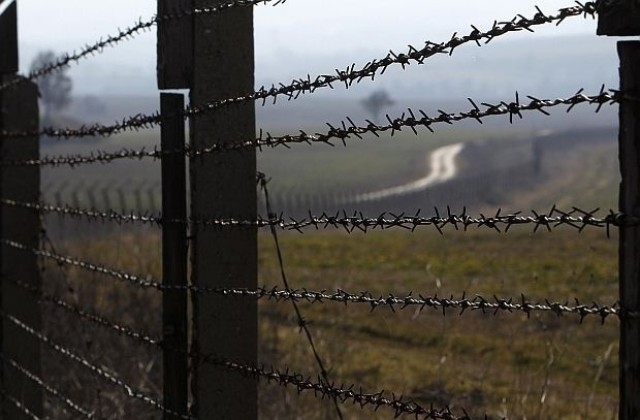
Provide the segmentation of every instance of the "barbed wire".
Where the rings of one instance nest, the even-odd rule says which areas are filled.
[[[331,398],[344,404],[350,402],[363,408],[370,406],[375,410],[384,407],[392,409],[397,417],[406,414],[412,415],[416,418],[446,420],[471,420],[465,409],[460,409],[464,414],[460,416],[453,413],[449,407],[438,409],[433,407],[425,408],[414,401],[405,399],[402,395],[398,396],[393,393],[389,396],[385,391],[373,393],[365,393],[361,387],[342,385],[337,387],[335,383],[326,384],[320,376],[315,382],[309,377],[288,371],[280,371],[273,368],[260,367],[236,363],[223,358],[210,355],[206,357],[208,362],[225,369],[237,372],[259,380],[265,380],[269,383],[275,383],[283,387],[294,386],[298,392],[311,391],[317,399]]]
[[[312,390],[315,396],[327,397],[343,402],[352,401],[364,407],[372,404],[376,409],[382,406],[392,407],[398,413],[421,415],[436,419],[459,419],[468,417],[455,417],[448,408],[440,410],[426,409],[412,401],[404,401],[402,397],[396,399],[395,395],[391,398],[385,396],[383,391],[371,394],[356,391],[353,385],[349,387],[343,386],[337,387],[332,383],[325,382],[321,379],[317,382],[306,379],[300,374],[290,373],[288,369],[283,373],[272,368],[268,370],[250,365],[243,365],[210,354],[206,355],[197,355],[203,362],[247,375],[258,379],[266,379],[268,383],[275,382],[282,386],[294,385],[299,392]],[[0,312],[3,317],[57,352],[90,370],[99,377],[123,389],[128,396],[144,402],[163,412],[185,419],[194,419],[194,417],[169,410],[156,400],[137,390],[117,377],[53,341],[48,337],[30,327],[11,315]],[[140,340],[140,335],[135,336]]]
[[[78,259],[35,248],[31,248],[21,243],[3,238],[0,241],[1,244],[19,250],[31,253],[39,257],[43,257],[54,261],[61,265],[73,266],[85,270],[101,274],[141,288],[161,290],[175,289],[184,290],[183,286],[164,285],[153,280],[152,276],[140,276]]]
[[[0,359],[1,359],[10,365],[42,389],[51,395],[78,414],[84,418],[90,419],[94,418],[94,413],[84,409],[68,397],[64,395],[58,390],[46,383],[39,377],[12,359],[7,357],[0,353]]]
[[[301,375],[295,373],[291,374],[288,369],[286,374],[280,373],[272,368],[268,371],[263,368],[257,368],[253,366],[234,363],[211,355],[196,354],[182,350],[176,350],[165,346],[160,340],[154,339],[149,339],[150,335],[146,333],[134,330],[130,327],[126,327],[110,321],[104,322],[104,317],[99,317],[100,321],[96,322],[93,316],[87,317],[78,314],[84,310],[74,307],[75,305],[63,302],[61,307],[67,311],[71,306],[71,312],[79,316],[84,320],[119,333],[125,329],[133,333],[125,335],[143,344],[153,345],[165,351],[178,351],[187,354],[190,358],[214,365],[224,367],[231,370],[245,374],[249,374],[259,379],[267,379],[270,383],[277,377],[283,377],[287,375],[296,382],[286,381],[288,385],[301,385],[306,390],[312,390],[320,385],[329,391],[338,392],[342,389],[353,390],[353,386],[348,388],[344,387],[336,389],[335,385],[331,385],[324,379],[315,384],[309,380],[305,380]],[[367,398],[366,395],[382,395],[381,393],[371,394],[364,394],[360,392],[361,395],[346,396],[340,401],[343,403],[350,399],[356,400]],[[31,293],[36,293],[36,290],[31,286],[15,280],[9,280],[13,283]],[[56,298],[50,299],[45,293],[40,296],[45,300],[54,302],[59,305],[60,300]],[[412,402],[405,402],[398,407],[411,410]],[[433,415],[446,412],[446,410],[434,410]],[[290,296],[300,300],[306,300],[298,297],[294,297],[294,293]],[[282,298],[282,294],[278,294],[278,298]],[[380,405],[390,405],[384,402]]]
[[[104,322],[102,316],[100,321],[95,322],[95,316],[88,317],[80,315],[83,320],[93,323],[101,327],[109,329],[118,333],[123,330],[131,331],[133,333],[126,335],[143,344],[153,345],[165,351],[176,351],[187,354],[190,358],[202,361],[202,362],[220,366],[221,365],[225,366],[228,364],[213,356],[209,355],[196,354],[182,350],[176,350],[166,346],[159,340],[147,338],[151,335],[139,331],[135,331],[130,327],[126,327],[109,321]],[[10,281],[32,293],[36,292],[34,288],[21,282],[12,280]],[[75,305],[64,303],[60,306],[66,310]],[[245,372],[249,369],[254,369],[246,365],[241,371]],[[47,301],[51,301],[47,295],[43,293],[42,297]],[[74,308],[71,313],[78,314],[78,310]],[[59,299],[53,299],[58,305]],[[301,376],[295,374],[291,376]],[[328,384],[326,380],[323,384]]]
[[[247,290],[243,289],[225,290],[224,294],[232,296],[251,296],[263,299],[278,301],[301,301],[309,303],[319,303],[330,302],[341,303],[345,305],[354,304],[366,304],[372,311],[382,307],[386,307],[394,312],[408,308],[422,312],[428,309],[441,310],[444,316],[448,310],[459,311],[460,316],[467,311],[478,311],[495,315],[500,312],[518,312],[526,314],[528,318],[533,313],[551,313],[557,316],[568,314],[579,316],[581,324],[588,316],[599,316],[603,323],[609,316],[620,317],[638,317],[639,313],[622,311],[618,301],[611,306],[601,305],[595,302],[589,305],[581,304],[579,299],[575,298],[574,303],[553,301],[545,299],[543,303],[535,303],[529,300],[522,294],[519,299],[498,297],[486,298],[480,295],[468,298],[464,292],[458,300],[452,295],[448,298],[409,293],[403,296],[399,296],[389,293],[385,296],[377,295],[367,291],[356,293],[351,293],[340,289],[334,292],[320,291],[311,291],[306,289],[290,290],[280,290],[276,287],[270,288],[262,288],[255,290]]]
[[[320,377],[317,383],[299,374],[289,372],[288,368],[285,373],[272,369],[268,370],[250,365],[245,365],[237,363],[210,354],[200,356],[204,362],[259,379],[265,379],[270,383],[274,382],[281,386],[295,386],[299,392],[308,391],[313,391],[315,396],[323,398],[327,397],[343,403],[350,401],[357,403],[362,407],[370,405],[377,409],[383,406],[389,407],[395,410],[397,415],[402,414],[410,414],[424,416],[431,419],[469,419],[465,412],[464,417],[455,416],[449,408],[438,410],[433,408],[427,409],[412,401],[406,401],[401,397],[397,397],[393,393],[391,398],[384,395],[384,391],[368,394],[356,390],[355,385],[337,387],[332,383],[325,383]],[[188,414],[178,413],[165,407],[157,400],[137,390],[117,377],[53,341],[48,337],[30,327],[18,319],[1,311],[0,313],[4,318],[65,357],[83,366],[99,377],[119,387],[130,397],[141,401],[162,412],[188,420],[196,419]]]
[[[0,394],[3,398],[8,400],[26,416],[33,420],[42,420],[38,416],[27,408],[23,403],[13,396],[8,393],[4,388],[0,389]]]
[[[447,309],[458,309],[463,313],[468,309],[472,311],[476,310],[500,312],[522,312],[528,314],[535,312],[551,312],[557,315],[568,314],[580,315],[581,320],[590,315],[599,315],[603,320],[612,314],[621,317],[635,317],[639,315],[634,312],[626,312],[617,303],[612,306],[601,305],[595,302],[590,305],[583,305],[575,298],[575,305],[547,300],[543,304],[529,302],[522,294],[520,299],[508,298],[500,298],[486,299],[478,295],[470,299],[464,296],[460,299],[408,294],[403,297],[390,294],[385,297],[376,297],[368,292],[351,293],[341,290],[331,293],[324,291],[310,291],[306,289],[298,290],[261,287],[254,290],[243,288],[206,288],[193,285],[166,285],[156,281],[150,276],[144,277],[45,251],[29,248],[21,244],[1,238],[0,243],[21,250],[34,253],[38,256],[49,258],[59,263],[74,266],[109,276],[137,287],[154,289],[159,291],[170,290],[184,290],[197,293],[212,294],[282,301],[304,301],[319,303],[324,301],[351,304],[359,303],[369,305],[373,309],[386,306],[393,310],[409,307],[420,307],[422,311],[427,308],[442,309],[445,315]]]
[[[427,40],[424,47],[420,49],[410,46],[406,53],[397,53],[390,51],[384,58],[372,60],[358,70],[354,63],[343,70],[336,69],[335,74],[318,75],[314,80],[309,74],[305,78],[295,79],[289,84],[272,85],[269,89],[262,87],[256,91],[242,96],[215,101],[200,105],[189,106],[181,115],[185,117],[193,117],[231,105],[262,100],[263,106],[269,98],[275,102],[279,96],[286,96],[288,100],[296,99],[302,94],[314,92],[319,89],[329,87],[333,88],[333,84],[344,83],[347,88],[366,79],[374,80],[376,75],[383,74],[391,65],[398,65],[404,68],[412,63],[422,64],[428,59],[439,54],[451,54],[458,47],[471,42],[481,46],[480,40],[486,43],[505,34],[524,30],[533,31],[533,27],[552,23],[559,24],[572,17],[581,16],[595,16],[597,12],[596,4],[592,2],[581,3],[577,2],[575,6],[559,9],[556,14],[548,15],[536,8],[537,12],[531,19],[519,14],[509,21],[494,23],[491,29],[483,32],[473,25],[471,32],[463,36],[453,35],[447,42],[435,43]],[[157,112],[149,115],[141,114],[129,117],[111,126],[98,125],[84,126],[78,129],[63,129],[47,128],[37,133],[0,132],[4,137],[29,137],[37,135],[59,138],[109,136],[128,130],[146,129],[160,124],[162,116]]]
[[[440,410],[432,408],[427,409],[412,401],[406,401],[401,397],[397,398],[394,393],[391,397],[386,397],[384,391],[373,393],[364,393],[361,388],[358,392],[354,385],[337,387],[334,383],[329,383],[320,378],[315,382],[298,373],[291,373],[288,369],[283,372],[274,369],[236,363],[210,354],[206,355],[191,355],[191,357],[197,357],[206,363],[249,376],[253,377],[257,380],[263,379],[270,383],[275,383],[281,386],[295,386],[298,392],[313,391],[316,397],[325,398],[327,397],[343,403],[350,401],[358,404],[363,408],[367,406],[372,406],[376,409],[385,406],[393,409],[398,414],[410,414],[431,419],[467,419],[469,416],[459,417],[454,415],[448,407]],[[84,366],[100,377],[124,389],[128,396],[139,399],[161,411],[187,419],[193,419],[193,417],[176,413],[166,409],[157,401],[134,389],[129,385],[67,349],[55,343],[45,336],[13,317],[3,313],[2,315],[17,326],[66,357]]]
[[[44,293],[40,293],[36,288],[17,280],[11,279],[9,281],[29,292],[36,295],[42,299],[51,302],[68,311],[78,316],[83,320],[93,323],[100,327],[114,331],[119,334],[123,331],[128,331],[127,336],[141,343],[146,344],[153,345],[165,351],[178,351],[187,355],[193,359],[197,359],[205,363],[216,365],[224,365],[220,360],[210,355],[195,354],[184,350],[177,350],[166,347],[161,340],[149,338],[150,335],[142,332],[133,330],[131,327],[126,327],[111,321],[105,321],[104,317],[96,316],[85,316],[86,311],[72,304],[62,301],[57,298],[52,298]]]
[[[296,300],[292,299],[290,301],[294,309],[300,330],[304,332],[317,364],[320,370],[320,375],[326,384],[330,383],[329,376],[315,343],[309,327],[309,322],[303,316]],[[275,225],[270,225],[270,231],[273,238],[282,281],[283,285],[286,289],[290,289],[288,280],[284,266],[284,259]],[[258,173],[258,183],[264,194],[266,210],[270,220],[273,214],[267,185],[269,181],[263,173]],[[334,395],[332,399],[335,407],[338,418],[342,420],[344,418],[337,400]]]
[[[34,81],[42,77],[70,66],[72,63],[76,63],[87,57],[102,53],[107,47],[114,47],[122,42],[130,40],[140,33],[145,32],[158,23],[170,21],[198,15],[210,15],[217,14],[223,11],[238,7],[249,7],[272,2],[274,6],[285,2],[287,0],[236,0],[214,6],[197,8],[193,10],[175,10],[161,16],[155,15],[151,18],[146,20],[139,19],[136,23],[124,29],[117,28],[118,34],[104,36],[94,43],[86,45],[81,48],[77,52],[65,53],[56,60],[33,70],[25,77],[11,80],[0,85],[0,91],[21,83],[25,81]]]
[[[75,304],[66,301],[56,296],[44,292],[33,286],[19,280],[11,278],[5,280],[30,293],[40,301],[47,302],[58,308],[93,324],[104,327],[111,330],[120,336],[124,336],[138,341],[144,344],[162,348],[162,339],[155,337],[151,334],[137,330],[127,325],[114,321],[110,320],[103,316],[86,310]]]
[[[409,45],[407,53],[397,53],[390,51],[384,58],[372,60],[359,69],[353,64],[347,66],[345,70],[336,70],[334,75],[320,75],[313,79],[309,76],[294,80],[288,85],[273,85],[268,89],[263,86],[256,91],[247,95],[215,101],[202,106],[192,106],[188,109],[190,117],[213,111],[234,104],[263,100],[263,106],[269,98],[275,102],[279,96],[286,96],[288,100],[296,99],[304,93],[312,93],[319,89],[328,87],[333,88],[334,83],[344,83],[345,89],[365,79],[374,79],[377,74],[383,74],[391,65],[399,65],[404,69],[412,62],[422,64],[428,59],[438,54],[453,54],[455,49],[467,43],[473,42],[480,46],[480,41],[489,42],[508,33],[526,30],[533,32],[533,27],[553,23],[560,24],[570,17],[581,16],[591,16],[595,18],[597,11],[596,2],[581,3],[577,1],[575,6],[559,9],[555,15],[547,15],[536,6],[537,13],[530,19],[518,13],[512,20],[503,22],[495,22],[490,30],[483,32],[473,25],[471,33],[460,37],[455,33],[448,41],[440,43],[426,41],[424,48],[418,49]]]
[[[47,222],[44,217],[43,213],[38,213],[38,217],[40,221],[40,239],[38,248],[44,250],[48,250],[53,253],[57,253],[57,247],[52,239],[47,228]],[[65,285],[67,291],[76,302],[79,303],[79,298],[69,279],[68,267],[61,264],[56,264],[57,269],[61,275],[61,280]],[[86,351],[92,351],[92,338],[89,336],[84,324],[81,324],[77,335],[83,343]],[[95,391],[99,394],[100,390],[99,379],[95,377],[91,377]],[[42,278],[45,277],[46,268],[42,261],[37,261],[40,268]],[[35,298],[39,299],[41,292],[37,289]],[[15,280],[15,277],[5,277],[5,281]],[[85,386],[91,386],[89,383]],[[28,286],[34,286],[30,284]]]
[[[116,212],[112,210],[102,211],[94,209],[88,209],[63,205],[57,205],[40,202],[28,202],[9,199],[0,199],[0,204],[7,206],[32,210],[47,214],[56,214],[62,217],[75,218],[83,218],[89,221],[95,221],[103,223],[111,222],[120,224],[135,223],[153,225],[160,225],[172,222],[177,223],[194,223],[189,220],[182,220],[166,221],[159,215],[138,214],[133,212],[129,213]]]
[[[120,388],[127,396],[143,402],[161,412],[172,415],[185,420],[198,420],[194,417],[168,409],[160,402],[154,398],[149,396],[123,381],[113,374],[94,364],[88,360],[76,354],[67,348],[55,342],[42,333],[27,325],[15,317],[0,310],[2,317],[63,356],[81,365],[97,376],[110,383]]]
[[[377,136],[381,133],[390,132],[391,136],[407,128],[418,134],[416,128],[421,127],[434,132],[434,124],[451,124],[471,119],[483,124],[483,119],[494,116],[508,115],[512,124],[514,115],[523,119],[522,111],[538,111],[546,115],[550,115],[547,109],[563,105],[568,107],[567,112],[571,111],[576,105],[583,104],[597,105],[596,114],[605,103],[611,105],[624,100],[637,100],[637,98],[613,89],[607,90],[603,84],[598,94],[590,95],[583,94],[584,89],[580,89],[573,95],[567,98],[543,99],[528,95],[529,103],[520,102],[520,96],[517,91],[513,102],[502,101],[497,103],[481,102],[482,110],[473,99],[467,98],[473,107],[469,110],[450,114],[440,109],[437,116],[432,117],[422,110],[416,111],[409,109],[399,117],[393,118],[386,114],[387,124],[378,124],[368,120],[366,125],[358,125],[348,117],[335,126],[327,122],[328,131],[309,134],[301,130],[299,134],[275,136],[261,131],[257,138],[239,143],[221,143],[209,147],[195,149],[188,146],[174,150],[162,150],[158,147],[136,149],[124,148],[114,152],[96,150],[88,154],[73,154],[48,156],[38,159],[4,161],[0,162],[0,166],[76,166],[99,163],[104,164],[123,159],[138,160],[147,158],[160,159],[167,155],[184,154],[191,159],[212,153],[244,149],[254,147],[259,149],[283,146],[288,147],[293,144],[323,144],[335,147],[335,140],[347,147],[347,140],[355,137],[363,141],[363,135],[370,134]]]
[[[605,216],[597,216],[599,208],[589,211],[574,207],[570,210],[561,210],[554,205],[548,212],[533,211],[527,216],[520,211],[504,214],[499,207],[494,216],[470,216],[464,207],[460,213],[453,212],[448,205],[444,212],[435,207],[433,216],[421,216],[421,210],[412,215],[396,214],[385,212],[376,217],[365,217],[362,212],[339,211],[331,215],[324,213],[317,215],[310,214],[305,218],[286,217],[283,213],[267,218],[259,216],[254,220],[225,219],[204,219],[194,218],[165,220],[161,215],[155,215],[117,212],[112,210],[102,211],[65,206],[52,205],[40,202],[24,202],[8,199],[0,199],[0,204],[8,206],[29,209],[40,212],[57,214],[63,217],[78,218],[105,223],[110,222],[121,224],[134,223],[146,225],[162,226],[168,223],[178,223],[208,227],[253,226],[260,228],[273,227],[302,233],[309,229],[322,230],[330,228],[343,229],[348,233],[390,229],[396,228],[413,231],[420,227],[431,227],[444,235],[444,229],[449,227],[465,231],[472,227],[493,229],[497,232],[507,232],[514,226],[533,226],[534,232],[541,228],[551,231],[560,227],[571,227],[581,232],[588,227],[605,229],[609,237],[611,227],[628,227],[640,225],[640,219],[610,209]]]

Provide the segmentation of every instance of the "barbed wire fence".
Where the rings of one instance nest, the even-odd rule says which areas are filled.
[[[329,401],[337,418],[344,418],[343,406],[348,402],[364,410],[388,409],[389,417],[405,415],[425,419],[470,419],[478,407],[425,406],[396,392],[369,391],[356,384],[344,384],[335,379],[316,343],[313,326],[298,304],[302,302],[344,307],[389,308],[392,312],[438,310],[444,315],[474,312],[516,314],[548,313],[573,316],[581,322],[586,318],[620,319],[620,418],[633,419],[640,415],[637,338],[640,334],[640,298],[637,292],[639,215],[636,208],[638,169],[634,125],[639,112],[636,81],[640,63],[638,43],[621,43],[621,89],[602,88],[588,94],[581,89],[568,98],[544,99],[529,95],[493,103],[471,100],[467,110],[429,115],[421,110],[411,110],[380,123],[359,124],[348,118],[313,135],[302,130],[290,135],[255,134],[254,103],[297,98],[341,83],[347,88],[383,74],[387,68],[421,64],[438,55],[450,55],[465,44],[481,45],[511,33],[562,23],[575,17],[599,17],[599,32],[608,35],[640,35],[635,2],[577,2],[549,15],[538,8],[531,18],[521,14],[483,30],[473,26],[468,33],[373,59],[360,68],[350,65],[332,74],[302,77],[293,81],[253,90],[252,8],[263,4],[282,5],[285,0],[185,1],[158,0],[158,15],[92,43],[22,77],[17,75],[17,0],[0,15],[0,217],[0,231],[2,287],[1,388],[3,418],[48,419],[53,411],[77,418],[103,418],[101,397],[111,389],[165,419],[257,418],[257,383],[263,382]],[[434,130],[439,126],[498,117],[521,118],[534,111],[547,115],[557,106],[569,111],[582,104],[596,108],[616,104],[620,106],[623,185],[620,210],[552,209],[525,214],[519,212],[470,215],[466,209],[435,209],[432,215],[383,213],[372,218],[359,211],[323,211],[302,216],[278,214],[266,175],[256,171],[256,151],[295,144],[330,145],[366,140],[365,135],[395,134],[403,130]],[[528,226],[534,231],[560,228],[621,230],[621,301],[612,303],[529,299],[524,295],[508,297],[442,297],[419,294],[376,294],[364,291],[298,289],[289,282],[277,232],[339,229],[349,233],[392,229],[409,231],[481,228],[507,233],[513,226]],[[191,89],[191,104],[185,108],[183,94],[161,94],[162,109],[155,114],[130,116],[112,125],[97,124],[78,128],[38,127],[37,90],[35,81],[127,40],[157,24],[159,48],[158,83],[160,89]],[[162,228],[162,278],[127,271],[57,251],[40,221],[47,214],[90,223],[154,226]],[[146,331],[81,304],[70,281],[66,293],[50,292],[38,267],[45,267],[47,260],[59,268],[65,282],[70,269],[127,286],[132,292],[151,291],[160,295],[159,331]],[[310,348],[319,373],[312,377],[283,367],[261,366],[257,354],[257,303],[260,299],[293,305],[296,321]],[[59,184],[52,200],[44,201],[39,178],[41,168],[82,166],[143,159],[161,160],[162,184],[149,183],[123,191],[108,183],[75,185]],[[111,367],[91,349],[91,332],[106,331],[162,355],[163,372],[154,377],[163,389],[133,382],[125,366]],[[162,131],[162,147],[40,157],[39,138],[74,139],[102,137],[159,126]],[[94,381],[100,407],[84,407],[85,401],[43,374],[41,348],[56,354],[62,368],[83,371],[79,377]],[[257,285],[257,229],[268,228],[275,244],[282,285]],[[69,337],[45,331],[42,320],[43,306],[83,324],[81,338],[91,354],[87,357],[61,341]],[[191,144],[185,144],[185,120],[191,122]],[[323,202],[332,208],[346,203],[339,197]],[[266,218],[257,215],[258,202],[266,206]],[[184,161],[189,160],[189,189]],[[57,412],[43,401],[55,401]],[[190,257],[191,280],[187,278]]]

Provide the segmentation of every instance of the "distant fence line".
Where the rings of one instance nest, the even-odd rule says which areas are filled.
[[[494,165],[487,165],[493,169],[475,168],[471,174],[467,173],[468,168],[458,169],[458,174],[443,183],[426,186],[421,189],[402,192],[385,197],[360,198],[371,191],[361,190],[346,191],[337,186],[334,190],[327,186],[315,187],[312,192],[307,190],[307,186],[278,188],[278,181],[272,181],[270,186],[272,206],[275,210],[295,217],[303,216],[310,212],[362,211],[365,215],[385,211],[401,212],[419,208],[426,210],[445,205],[459,206],[475,203],[491,204],[500,202],[505,195],[539,181],[536,169],[539,165],[530,141],[520,141],[521,145],[504,148],[507,152],[496,152],[491,144],[479,146],[469,143],[458,160],[458,166],[465,166],[465,162],[486,160],[490,154]],[[54,181],[45,182],[42,192],[43,201],[61,206],[99,210],[131,211],[140,214],[159,214],[161,205],[161,180],[102,180],[91,182],[67,180],[59,183]],[[265,208],[264,197],[258,196],[259,213],[263,213]]]

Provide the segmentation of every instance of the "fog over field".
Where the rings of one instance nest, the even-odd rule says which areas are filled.
[[[434,193],[427,199],[380,203],[372,208],[404,210],[407,202],[420,206],[430,201],[459,203],[474,196],[472,206],[499,204],[516,208],[519,203],[545,203],[552,198],[543,179],[567,178],[582,161],[615,154],[614,140],[618,106],[605,105],[597,115],[593,105],[580,105],[565,115],[566,106],[550,110],[551,117],[535,111],[524,112],[510,124],[508,115],[484,118],[482,126],[473,120],[456,123],[454,128],[435,124],[436,136],[421,128],[416,138],[407,130],[398,136],[365,136],[365,145],[350,139],[347,149],[299,146],[290,151],[266,151],[259,154],[259,168],[273,176],[272,188],[286,210],[299,211],[350,202],[334,194],[361,195],[414,183],[430,176],[430,155],[435,149],[460,142],[470,145],[454,159],[457,174],[443,187],[433,186],[446,194]],[[597,94],[603,85],[609,89],[618,88],[616,39],[594,36],[596,21],[574,17],[558,27],[540,27],[533,34],[522,30],[478,47],[472,43],[457,48],[452,55],[433,56],[422,65],[391,66],[373,82],[367,79],[348,88],[337,83],[333,89],[320,89],[290,102],[280,97],[276,103],[256,104],[257,129],[277,134],[327,131],[327,123],[338,127],[347,117],[362,127],[375,117],[362,103],[376,91],[386,91],[391,102],[377,118],[377,122],[402,116],[408,108],[435,116],[441,111],[456,113],[472,110],[468,97],[479,103],[513,102],[518,91],[521,103],[531,101],[531,97],[548,99],[569,97],[582,88],[585,94]],[[390,8],[384,2],[369,0],[367,12],[369,20],[357,19],[364,12],[358,2],[306,2],[290,1],[278,7],[255,8],[256,88],[331,73],[355,63],[357,68],[392,51],[407,52],[407,43],[419,48],[425,40],[445,42],[453,32],[468,33],[470,23],[487,30],[495,17],[509,19],[518,12],[532,16],[534,2],[494,2],[487,6],[461,0],[426,8],[420,1],[402,0],[402,7]],[[155,80],[155,27],[135,39],[71,67],[68,72],[74,83],[72,103],[59,124],[112,123],[131,115],[155,113],[160,105]],[[123,27],[132,23],[131,12],[147,18],[155,11],[148,3],[127,3],[128,14],[116,12],[99,17],[88,12],[72,36],[55,28],[22,27],[21,66],[28,69],[30,58],[45,47],[61,51],[78,44],[78,38],[94,39],[98,34],[112,33],[115,21]],[[45,143],[44,154],[89,152],[96,148],[115,151],[123,147],[155,147],[159,142],[156,130],[136,135],[127,134],[88,145]],[[126,163],[119,164],[130,177],[129,183],[141,191],[126,196],[146,197],[157,207],[157,164],[136,164],[125,170]],[[534,198],[495,194],[477,183],[480,173],[489,184],[501,185],[510,192],[520,183],[537,191]],[[64,184],[67,198],[73,188],[64,170],[57,169],[48,194],[52,194]],[[90,176],[83,178],[90,186],[93,178],[108,183],[109,169],[87,168]],[[25,21],[45,12],[49,4],[34,8],[27,1],[21,10]],[[586,135],[600,145],[594,149],[577,145]],[[540,6],[549,13],[565,5],[541,1]],[[58,7],[75,14],[72,0],[59,3]],[[607,193],[604,199],[595,198],[591,201],[613,202]],[[570,146],[557,148],[548,138]],[[533,148],[539,140],[547,154]],[[604,178],[615,184],[616,172]],[[95,202],[96,198],[79,197],[80,201]],[[532,174],[545,168],[543,177]],[[147,181],[137,188],[136,179]],[[481,195],[489,198],[474,202]]]

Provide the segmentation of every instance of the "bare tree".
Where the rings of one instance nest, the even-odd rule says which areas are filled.
[[[43,124],[47,125],[52,123],[52,118],[58,113],[69,106],[71,102],[72,80],[67,74],[67,68],[64,68],[44,76],[37,79],[39,90],[43,119]],[[33,60],[31,64],[31,71],[40,69],[55,61],[57,55],[52,51],[41,51]]]
[[[368,97],[361,101],[362,106],[370,113],[374,120],[374,121],[378,121],[378,119],[382,110],[396,103],[390,97],[387,91],[382,89],[375,91]]]

